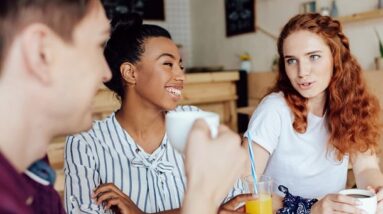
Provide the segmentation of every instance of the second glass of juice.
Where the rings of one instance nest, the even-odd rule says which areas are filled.
[[[247,193],[252,193],[255,199],[245,202],[245,209],[247,214],[272,214],[272,188],[273,188],[272,184],[272,180],[270,177],[266,176],[261,176],[256,183],[257,184],[254,184],[254,181],[252,176],[246,176],[244,179],[244,188]],[[256,187],[257,192],[255,192],[254,185],[255,185],[256,185],[257,189]]]

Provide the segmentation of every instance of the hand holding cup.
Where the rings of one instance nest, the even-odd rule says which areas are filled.
[[[212,139],[213,137],[214,139],[217,135],[219,123],[219,115],[215,113],[211,112],[201,111],[185,111],[181,112],[169,112],[166,116],[166,131],[170,142],[175,149],[182,154],[183,154],[189,133],[196,119],[203,119],[206,123],[209,128]]]

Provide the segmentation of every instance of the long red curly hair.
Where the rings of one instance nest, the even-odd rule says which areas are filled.
[[[321,15],[316,13],[310,14],[301,14],[294,17],[285,25],[278,40],[279,66],[279,73],[276,85],[271,91],[282,91],[287,102],[292,111],[294,118],[293,126],[296,131],[303,134],[307,128],[307,99],[300,95],[293,87],[286,73],[284,61],[283,47],[285,39],[291,34],[297,31],[306,30],[319,35],[326,43],[329,47],[331,51],[333,59],[333,75],[326,92],[327,96],[325,106],[326,118],[329,134],[329,145],[336,149],[337,159],[341,160],[346,153],[352,155],[358,152],[363,152],[370,151],[374,153],[378,150],[378,143],[380,136],[380,128],[379,119],[380,107],[377,98],[368,92],[365,81],[362,77],[362,72],[361,67],[354,57],[351,55],[350,51],[348,38],[343,34],[341,24],[330,17]]]

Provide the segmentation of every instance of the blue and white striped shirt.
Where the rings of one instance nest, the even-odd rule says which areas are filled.
[[[145,213],[152,213],[179,208],[183,200],[186,182],[184,171],[184,165],[182,157],[178,152],[173,149],[165,135],[160,146],[151,154],[146,153],[140,146],[136,144],[129,134],[122,128],[113,113],[105,119],[94,122],[92,128],[88,131],[67,138],[67,143],[65,149],[65,163],[64,167],[65,177],[65,191],[64,200],[65,208],[68,213],[111,213],[111,210],[104,210],[102,206],[98,206],[92,201],[91,194],[93,190],[101,184],[106,183],[114,183],[125,194]],[[199,109],[193,106],[179,106],[173,111],[199,111]],[[237,187],[232,190],[227,199],[241,193],[241,188]]]
[[[136,144],[129,134],[121,127],[114,113],[103,120],[94,122],[92,128],[88,131],[67,138],[67,142],[65,150],[65,207],[68,213],[86,212],[87,213],[110,213],[92,201],[91,195],[92,191],[101,184],[106,183],[113,183],[123,192],[143,211],[147,213],[151,213],[179,208],[183,199],[185,187],[184,163],[181,155],[173,149],[165,135],[160,146],[151,154],[146,153],[140,146]],[[178,111],[198,111],[198,108],[190,106],[181,106],[176,109]]]

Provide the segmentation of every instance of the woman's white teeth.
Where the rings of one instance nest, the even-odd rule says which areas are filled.
[[[300,85],[307,86],[308,86],[312,83],[304,83]]]
[[[181,90],[174,88],[169,87],[168,89],[167,87],[167,91],[172,94],[176,96],[181,96]]]

